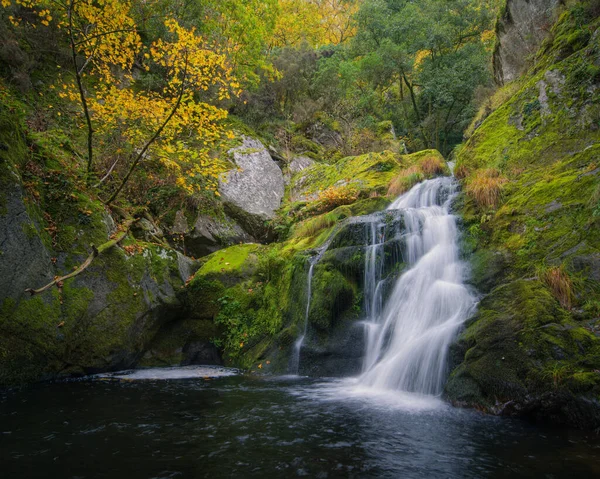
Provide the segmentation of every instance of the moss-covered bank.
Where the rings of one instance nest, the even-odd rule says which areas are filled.
[[[467,194],[463,195],[461,209],[466,225],[465,254],[473,263],[473,282],[485,295],[478,312],[460,338],[455,357],[459,366],[452,372],[447,389],[448,397],[456,403],[505,414],[523,414],[584,427],[600,427],[600,147],[600,34],[598,18],[593,13],[592,2],[579,2],[565,10],[538,54],[535,66],[527,75],[499,91],[490,104],[496,108],[483,114],[485,118],[457,154],[457,172],[464,180]]]

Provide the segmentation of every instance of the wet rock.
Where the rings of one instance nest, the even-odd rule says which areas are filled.
[[[268,234],[268,230],[264,223],[275,217],[275,211],[280,207],[285,188],[283,175],[281,170],[273,160],[267,150],[261,142],[247,137],[243,137],[243,144],[239,147],[229,150],[237,167],[227,173],[219,180],[219,191],[227,212],[233,218],[249,233],[258,239],[264,239]]]

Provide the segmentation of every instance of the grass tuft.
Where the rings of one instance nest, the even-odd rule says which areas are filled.
[[[438,157],[432,156],[428,156],[419,161],[419,167],[423,174],[428,177],[437,176],[435,175],[443,174],[445,169],[442,161]]]
[[[565,309],[571,309],[574,297],[572,280],[564,268],[564,266],[554,267],[541,269],[538,273],[539,278],[551,291],[554,296]]]
[[[477,170],[467,181],[466,188],[466,192],[470,197],[474,199],[478,206],[485,208],[496,208],[500,202],[502,195],[502,191],[508,180],[495,168]]]
[[[408,191],[416,184],[423,180],[424,176],[420,169],[416,166],[413,166],[402,171],[391,183],[388,189],[388,197],[396,197]]]

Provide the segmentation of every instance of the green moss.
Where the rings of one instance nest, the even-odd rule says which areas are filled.
[[[351,308],[354,301],[355,289],[348,281],[341,272],[333,268],[331,264],[323,263],[319,263],[315,268],[312,285],[312,297],[309,315],[309,321],[312,326],[321,331],[329,331],[334,325],[334,321]]]
[[[251,244],[243,244],[234,246],[218,251],[203,259],[203,263],[200,269],[197,273],[197,276],[209,277],[210,276],[225,276],[230,277],[229,282],[234,281],[239,277],[252,276],[258,259],[257,254],[261,249],[261,245]]]
[[[491,409],[497,402],[516,401],[526,401],[528,396],[552,389],[564,389],[576,393],[578,386],[566,379],[576,371],[582,372],[582,368],[595,370],[600,364],[600,340],[588,331],[578,326],[571,318],[567,311],[563,310],[545,287],[537,281],[518,280],[495,289],[481,302],[478,312],[459,340],[459,358],[460,366],[453,371],[447,387],[447,393],[454,401]]]
[[[225,293],[225,287],[219,280],[207,280],[203,275],[196,275],[190,283],[186,291],[187,305],[188,310],[193,317],[213,319],[218,313],[220,307],[218,301]]]

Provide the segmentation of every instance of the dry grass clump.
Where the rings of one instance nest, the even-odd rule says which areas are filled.
[[[473,198],[480,207],[489,208],[496,208],[500,202],[503,188],[507,182],[507,178],[501,175],[500,171],[494,168],[478,170],[468,179],[465,190],[468,195]]]
[[[548,286],[554,296],[565,309],[571,309],[574,296],[573,289],[573,284],[568,274],[565,270],[563,266],[543,269],[538,274],[539,279],[547,286]]]
[[[424,175],[417,166],[413,166],[402,171],[390,184],[387,195],[390,197],[396,197],[408,191],[416,184],[424,179]]]
[[[454,171],[454,175],[458,180],[462,180],[468,177],[469,175],[469,171],[467,167],[463,165],[459,165],[455,167]]]
[[[436,157],[432,156],[428,156],[419,161],[419,167],[422,172],[425,176],[430,177],[440,174],[444,173],[444,165],[440,159]]]

